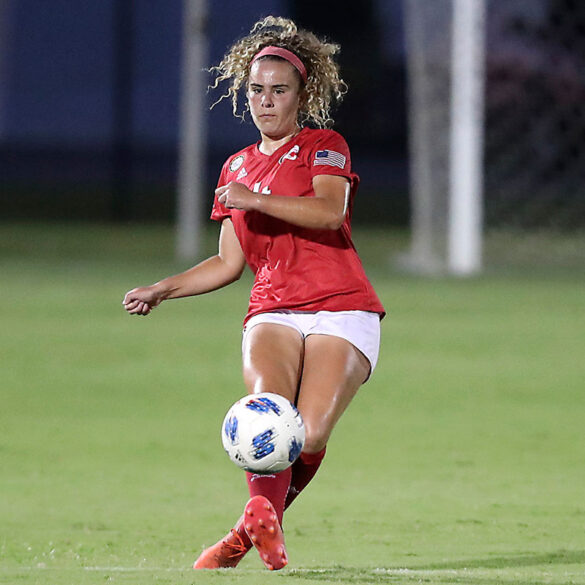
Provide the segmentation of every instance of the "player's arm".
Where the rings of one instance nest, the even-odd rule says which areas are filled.
[[[184,272],[164,279],[150,286],[136,288],[126,293],[123,303],[125,309],[131,314],[147,315],[155,307],[165,300],[203,294],[223,287],[239,279],[245,267],[245,258],[230,219],[224,219],[220,231],[218,254],[209,258]]]
[[[255,210],[298,226],[308,228],[336,230],[343,224],[347,210],[349,200],[350,188],[349,180],[345,177],[332,175],[318,175],[313,178],[314,197],[290,197],[273,194],[268,196],[250,191],[247,187],[239,183],[231,182],[217,189],[218,201],[227,207],[245,210]]]

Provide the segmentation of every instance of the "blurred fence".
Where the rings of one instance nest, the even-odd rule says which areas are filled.
[[[555,228],[566,229],[585,228],[585,3],[578,0],[490,0],[488,5],[485,164],[486,222],[489,227]]]
[[[585,268],[585,3],[579,0],[488,0],[488,11],[486,77],[484,210],[486,263],[561,269],[568,268],[581,274]]]
[[[566,235],[585,230],[585,2],[578,0],[487,0],[484,161],[484,220],[488,236],[502,232],[518,234],[525,248],[538,249],[538,242],[548,241],[533,235],[551,230]],[[0,141],[0,218],[61,218],[108,219],[116,212],[114,164],[110,144],[57,145],[43,139],[36,143]],[[395,121],[405,119],[404,65],[381,60],[379,79],[364,67],[363,79],[347,79],[359,96],[339,118],[345,134],[354,122],[361,130],[364,144],[348,135],[354,161],[363,180],[355,216],[360,220],[407,227],[409,215],[407,163],[404,126]],[[433,122],[428,140],[434,151],[433,181],[438,191],[433,203],[438,223],[446,212],[447,170],[445,159],[448,138],[450,53],[449,23],[444,14],[450,0],[417,1],[428,11],[427,50],[432,58],[428,73],[428,114]],[[129,207],[132,219],[174,219],[176,177],[176,145],[160,145],[138,139],[131,141],[127,161]],[[384,107],[390,123],[384,127],[393,143],[386,148],[380,140],[381,99],[376,90],[391,97]],[[210,197],[219,166],[227,152],[208,151]],[[139,67],[157,76],[166,66],[163,61],[141,59]],[[158,96],[178,91],[177,73],[168,76]],[[567,253],[562,245],[555,257],[585,257],[585,253],[572,242]],[[132,104],[149,102],[151,108],[159,107],[142,89],[138,101],[135,94]],[[174,15],[164,29],[180,31],[176,1]],[[491,248],[499,253],[510,249],[508,235]],[[53,40],[62,37],[62,22],[46,25],[55,30]],[[211,127],[216,127],[217,110],[210,113]],[[143,44],[151,40],[143,30],[138,36]],[[348,74],[360,74],[360,67],[347,67]],[[374,34],[387,35],[387,29],[380,25]],[[175,49],[171,57],[178,69],[178,58]],[[235,133],[239,130],[237,122],[230,121]],[[544,242],[540,248],[547,251],[552,247]],[[105,104],[103,119],[111,105]],[[138,55],[147,51],[138,45]],[[374,144],[367,148],[368,135]],[[157,47],[150,47],[151,58]]]

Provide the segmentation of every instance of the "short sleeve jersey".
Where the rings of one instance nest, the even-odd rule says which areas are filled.
[[[217,186],[222,186],[232,181],[242,183],[252,190],[265,196],[314,197],[312,181],[315,176],[322,174],[346,177],[350,183],[350,197],[346,217],[342,226],[336,230],[302,228],[259,212],[229,209],[215,200],[210,218],[219,221],[230,218],[249,267],[255,275],[246,320],[259,313],[281,310],[304,311],[334,311],[357,310],[376,312],[384,317],[384,309],[365,273],[362,264],[351,239],[351,213],[359,179],[352,171],[349,149],[341,135],[334,131],[305,128],[291,140],[270,155],[261,154],[258,142],[238,152],[225,162]]]

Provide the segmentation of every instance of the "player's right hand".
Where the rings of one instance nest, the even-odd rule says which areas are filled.
[[[128,291],[125,296],[123,302],[123,306],[128,313],[132,315],[148,315],[152,310],[154,308],[159,305],[162,300],[158,294],[154,291],[152,287],[140,287]]]

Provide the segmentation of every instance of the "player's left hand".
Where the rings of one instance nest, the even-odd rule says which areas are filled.
[[[257,202],[257,194],[253,192],[244,185],[233,181],[224,186],[217,188],[215,192],[219,203],[223,204],[226,208],[233,208],[243,210],[249,210],[254,209]]]

